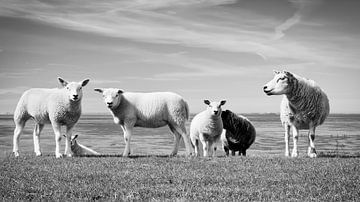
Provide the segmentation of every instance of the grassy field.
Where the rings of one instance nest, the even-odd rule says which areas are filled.
[[[358,201],[360,197],[360,158],[356,156],[337,158],[323,157],[315,159],[305,158],[294,159],[276,156],[245,157],[217,157],[212,159],[204,158],[169,157],[155,156],[137,156],[129,158],[124,158],[115,156],[99,157],[90,157],[55,159],[54,156],[35,157],[29,155],[18,158],[8,157],[2,160],[0,168],[0,186],[1,200],[15,199],[26,200],[36,199],[63,200],[153,200],[239,200],[244,201],[255,200],[280,201],[278,200],[295,201]]]

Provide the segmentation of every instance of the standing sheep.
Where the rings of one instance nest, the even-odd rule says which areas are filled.
[[[194,117],[191,123],[190,128],[190,137],[192,144],[195,148],[195,155],[199,157],[199,138],[203,146],[203,154],[205,157],[210,156],[214,156],[216,148],[215,144],[220,138],[223,128],[223,123],[221,117],[222,109],[220,107],[226,103],[225,99],[219,102],[211,102],[208,100],[204,100],[204,103],[208,106],[206,110],[201,112]]]
[[[125,149],[122,156],[128,156],[130,153],[130,141],[134,127],[156,128],[168,125],[174,136],[174,148],[170,155],[173,156],[177,154],[180,140],[183,137],[188,156],[191,154],[190,142],[186,134],[185,122],[189,119],[189,111],[187,102],[182,97],[177,94],[170,92],[137,93],[133,92],[124,92],[121,90],[112,88],[104,89],[96,88],[94,90],[103,94],[103,98],[113,117],[115,123],[120,125],[124,133]]]
[[[24,92],[17,105],[14,115],[14,121],[16,126],[14,131],[13,144],[13,151],[15,156],[19,157],[19,139],[26,122],[31,118],[35,120],[35,126],[33,134],[34,145],[34,149],[36,156],[41,156],[40,143],[40,134],[43,128],[46,123],[51,123],[55,134],[56,147],[55,152],[56,158],[62,157],[60,150],[61,130],[61,126],[66,126],[66,133],[67,135],[65,147],[65,154],[68,156],[72,156],[70,148],[70,141],[72,130],[80,117],[81,113],[82,88],[89,82],[89,78],[81,82],[68,82],[58,76],[58,80],[64,88],[59,89],[55,89],[36,88],[30,89]]]
[[[309,80],[286,71],[274,71],[275,77],[264,86],[264,92],[268,95],[279,95],[284,94],[280,108],[280,115],[281,121],[285,128],[285,156],[290,156],[289,147],[289,143],[290,127],[293,131],[293,139],[294,147],[291,156],[296,157],[298,156],[297,143],[300,129],[309,129],[308,137],[309,139],[308,156],[312,158],[317,156],[314,143],[315,135],[315,128],[323,123],[329,114],[329,101],[325,93],[313,80]]]
[[[239,155],[246,156],[246,151],[251,145],[255,141],[256,133],[255,129],[251,122],[247,118],[243,116],[238,116],[234,113],[228,110],[222,112],[221,117],[223,122],[223,126],[224,130],[221,136],[221,140],[225,151],[227,156],[229,156],[229,149],[234,157],[236,151],[239,151]]]

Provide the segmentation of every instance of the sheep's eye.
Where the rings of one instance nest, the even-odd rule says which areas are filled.
[[[69,87],[67,87],[65,88],[69,90]]]
[[[282,77],[278,79],[277,82],[279,82],[281,80],[285,80],[286,78],[287,77]]]
[[[82,88],[83,87],[78,88],[81,90]]]
[[[118,94],[116,94],[116,97],[118,97]]]

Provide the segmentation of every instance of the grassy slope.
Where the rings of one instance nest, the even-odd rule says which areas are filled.
[[[160,200],[166,199],[173,200],[275,200],[303,200],[337,201],[360,200],[360,158],[319,158],[315,159],[303,158],[292,159],[279,157],[272,157],[228,158],[220,157],[212,159],[176,157],[172,158],[151,156],[134,158],[106,157],[99,158],[93,157],[54,159],[53,155],[38,158],[31,156],[17,158],[9,157],[3,160],[0,166],[0,192],[2,199],[46,199],[59,200],[94,199],[147,200],[151,199]]]

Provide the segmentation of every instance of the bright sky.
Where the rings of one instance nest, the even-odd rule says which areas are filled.
[[[83,113],[108,112],[100,95],[92,90],[96,87],[114,87],[129,91],[147,92],[156,91],[174,91],[181,95],[188,101],[191,112],[195,113],[204,109],[203,99],[217,100],[226,99],[227,103],[224,107],[239,113],[255,113],[278,112],[281,96],[268,97],[262,91],[262,86],[273,77],[272,69],[287,70],[314,80],[320,85],[329,96],[332,113],[360,113],[360,0],[326,0],[320,1],[310,0],[138,0],[0,0],[0,113],[13,112],[22,93],[27,89],[34,87],[54,88],[60,86],[56,78],[60,76],[70,81],[79,81],[90,77],[89,85],[84,89],[83,106]]]

